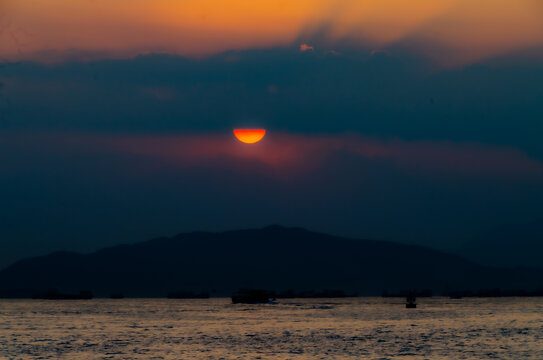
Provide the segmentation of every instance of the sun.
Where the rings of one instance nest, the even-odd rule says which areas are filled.
[[[251,144],[259,142],[265,136],[266,130],[264,129],[234,129],[234,134],[236,138],[240,141],[244,143]]]

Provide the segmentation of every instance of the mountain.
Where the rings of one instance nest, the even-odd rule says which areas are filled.
[[[523,224],[507,225],[498,228],[483,234],[472,240],[464,243],[452,250],[454,253],[458,254],[478,263],[490,266],[526,266],[543,268],[543,218],[532,222]]]
[[[92,290],[96,296],[107,296],[112,293],[122,293],[126,296],[141,297],[164,297],[170,291],[198,291],[215,289],[217,295],[229,295],[239,288],[261,288],[278,291],[292,289],[296,291],[330,289],[338,289],[350,292],[355,291],[362,295],[379,295],[384,289],[392,292],[407,289],[431,289],[436,293],[444,291],[501,287],[505,289],[534,289],[543,285],[543,271],[528,269],[503,269],[481,266],[460,257],[417,246],[403,245],[390,242],[348,239],[300,229],[273,226],[260,229],[233,231],[218,233],[199,232],[182,234],[169,238],[160,238],[132,245],[124,245],[103,249],[90,254],[59,252],[44,256],[24,259],[0,271],[0,297],[27,297],[38,292],[53,288],[66,292],[76,293],[82,290]]]

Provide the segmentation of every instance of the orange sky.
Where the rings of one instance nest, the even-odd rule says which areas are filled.
[[[0,57],[11,60],[30,59],[45,61],[61,59],[67,55],[52,52],[60,52],[83,58],[128,57],[143,53],[161,52],[192,56],[208,55],[228,50],[237,50],[278,46],[299,46],[302,41],[311,46],[314,32],[326,24],[327,30],[316,46],[332,50],[341,41],[366,48],[381,50],[396,44],[405,46],[443,63],[467,63],[506,53],[543,45],[543,5],[541,0],[425,0],[410,1],[400,0],[301,0],[292,1],[272,0],[129,0],[4,0],[0,6]]]

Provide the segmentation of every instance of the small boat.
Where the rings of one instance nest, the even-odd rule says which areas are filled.
[[[263,290],[240,290],[238,293],[232,296],[232,304],[265,304],[271,301],[276,300],[271,298],[268,292]]]
[[[414,294],[413,293],[409,293],[406,298],[406,308],[415,308],[417,307],[416,302],[416,298]]]

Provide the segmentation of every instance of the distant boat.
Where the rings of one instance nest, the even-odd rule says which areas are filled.
[[[232,296],[232,304],[263,304],[271,302],[276,299],[271,298],[268,292],[263,290],[240,290],[239,293]]]
[[[416,302],[416,298],[414,294],[413,293],[409,293],[406,298],[406,308],[415,308],[417,307]]]

